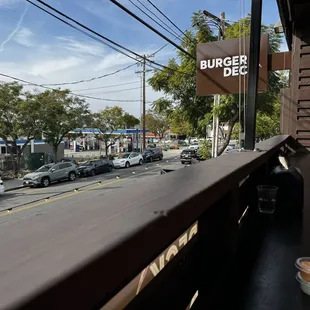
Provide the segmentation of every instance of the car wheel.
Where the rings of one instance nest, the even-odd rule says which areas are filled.
[[[74,181],[76,178],[76,174],[74,172],[70,172],[69,175],[68,179],[70,180],[68,181]]]
[[[143,164],[143,160],[141,158],[139,161],[139,165],[142,165]]]
[[[127,161],[125,165],[126,168],[129,168],[130,167],[130,163]]]
[[[162,154],[159,158],[159,160],[162,160],[163,159],[163,155]]]
[[[113,166],[109,166],[109,172],[112,172],[113,170]]]
[[[95,176],[96,175],[96,171],[94,170],[95,169],[91,170],[91,176]]]
[[[48,177],[44,177],[41,181],[42,186],[44,187],[48,187],[50,184],[50,179]]]

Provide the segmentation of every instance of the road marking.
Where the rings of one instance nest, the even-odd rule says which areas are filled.
[[[125,177],[121,179],[114,180],[114,181],[102,184],[96,184],[96,185],[83,190],[74,191],[74,189],[72,190],[73,192],[60,196],[46,200],[45,201],[43,197],[42,199],[43,201],[33,204],[30,203],[29,205],[22,207],[16,207],[16,209],[11,211],[7,211],[7,213],[0,213],[0,217],[2,217],[10,215],[19,212],[34,208],[35,207],[41,206],[49,203],[68,198],[78,194],[84,193],[92,190],[98,188],[103,187],[117,183],[122,182],[128,179],[141,175],[148,173],[149,173],[149,171],[147,172],[139,173],[139,174],[132,176]],[[156,167],[155,169],[151,169],[151,171],[161,170]]]

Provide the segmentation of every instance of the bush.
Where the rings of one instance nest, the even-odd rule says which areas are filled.
[[[199,152],[203,160],[204,159],[210,159],[211,157],[211,155],[212,145],[210,141],[204,140],[201,144],[199,148]]]

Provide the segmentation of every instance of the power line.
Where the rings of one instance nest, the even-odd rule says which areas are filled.
[[[111,85],[96,87],[81,89],[77,89],[73,90],[76,92],[79,91],[83,91],[94,90],[99,89],[110,88],[120,86],[133,84],[140,83],[140,81],[136,81],[132,82],[124,83]]]
[[[116,93],[121,92],[134,90],[141,89],[141,86],[137,87],[131,88],[129,88],[117,90],[102,92],[93,93],[87,94],[82,94],[85,95],[89,95],[93,96],[94,95],[98,95],[110,93]],[[148,87],[150,87],[150,85],[145,86]]]
[[[149,3],[164,17],[177,29],[186,37],[191,41],[191,38],[188,37],[185,32],[180,29],[172,20],[168,17],[154,4],[149,0],[147,0],[148,2]]]
[[[98,100],[112,102],[140,102],[140,100],[121,100],[104,98],[94,97],[86,95],[80,95],[75,93],[71,91],[69,91],[69,93],[75,96],[84,98]],[[11,76],[6,74],[0,73],[0,77],[1,76],[17,81],[30,85],[40,87],[45,89],[57,91],[61,91],[61,89],[56,89],[31,82],[18,78]]]
[[[139,59],[143,59],[143,56],[129,49],[102,35],[86,26],[82,24],[65,14],[56,9],[51,6],[40,0],[37,0],[38,2],[54,11],[77,24],[83,28],[93,33],[101,38],[106,40],[119,47],[131,53],[136,56],[138,60],[135,58],[114,47],[92,35],[73,25],[57,16],[41,7],[29,0],[25,0],[28,2],[60,21],[80,32],[97,41],[105,45],[106,45],[122,54],[138,62],[142,63],[143,62]],[[166,66],[156,62],[149,59],[147,59],[147,66],[151,67],[158,70],[161,70],[149,64],[150,63],[151,63],[157,66],[171,71],[180,72],[180,73],[185,75],[189,75],[188,73],[179,71],[174,69],[172,69]]]
[[[137,5],[131,0],[128,0],[130,3],[143,13],[149,18],[153,21],[163,29],[177,39],[181,40],[180,39],[180,38],[169,30],[162,25],[147,13],[141,8]]]
[[[173,32],[175,33],[175,35],[179,37],[179,34],[171,27],[167,24],[160,18],[151,10],[144,4],[139,0],[135,0],[149,12],[154,16],[163,24],[169,29]]]
[[[73,25],[61,18],[41,7],[29,0],[25,0],[28,2],[44,12],[62,22],[68,26],[99,42],[124,55],[134,60],[136,60],[136,58],[127,54],[123,51],[107,43],[79,28]],[[90,29],[89,31],[95,34],[105,40],[131,53],[137,57],[141,56],[136,53],[109,39]],[[69,20],[73,20],[72,18],[64,14],[48,5],[43,2],[42,4],[50,8],[59,14],[69,19]],[[89,28],[81,24],[82,25],[81,27],[88,30]],[[79,22],[75,21],[74,20],[75,23],[80,24]],[[37,1],[41,3],[42,1],[38,0]]]
[[[115,0],[109,0],[124,11],[131,16],[137,20],[145,26],[154,32],[161,37],[174,46],[183,53],[193,59],[195,59],[196,58],[180,46],[164,35],[156,29],[139,17],[117,1]]]
[[[117,74],[118,73],[136,65],[136,63],[135,63],[120,69],[119,69],[111,73],[110,73],[96,77],[93,77],[93,78],[76,81],[70,82],[59,83],[43,84],[40,85],[44,86],[56,86],[69,85],[73,85],[82,83],[86,82],[90,82],[95,80],[100,79]]]

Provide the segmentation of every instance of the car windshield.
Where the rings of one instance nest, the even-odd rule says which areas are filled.
[[[126,153],[118,157],[118,159],[122,159],[127,158],[130,156],[130,153]]]
[[[87,161],[82,165],[85,166],[90,166],[94,165],[94,162],[92,161]]]
[[[50,168],[54,166],[55,165],[45,165],[41,167],[37,170],[35,171],[38,172],[45,172],[49,171]]]

